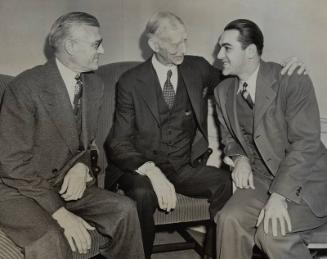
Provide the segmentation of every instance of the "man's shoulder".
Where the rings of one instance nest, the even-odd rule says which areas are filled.
[[[230,87],[235,84],[236,79],[237,80],[235,76],[231,76],[226,78],[217,85],[214,91],[216,95],[226,95],[227,92]]]
[[[24,71],[19,74],[9,83],[8,88],[15,89],[24,87],[25,88],[33,89],[33,88],[37,87],[40,83],[44,81],[45,73],[45,65],[38,65],[36,66],[31,68]]]
[[[185,55],[183,63],[183,65],[197,66],[202,65],[206,66],[210,65],[208,61],[204,58],[200,56],[186,55]]]
[[[299,89],[302,87],[311,87],[312,83],[310,77],[306,74],[299,74],[297,73],[297,69],[290,75],[287,74],[281,75],[281,71],[283,67],[279,64],[274,62],[264,62],[264,60],[261,64],[263,67],[263,73],[273,78],[271,79],[279,82],[279,87],[284,87],[288,89],[292,89],[293,87]]]
[[[120,77],[120,79],[127,79],[136,78],[146,73],[149,73],[149,69],[151,69],[151,62],[148,58],[148,60],[142,62],[130,68],[123,73],[122,74]]]

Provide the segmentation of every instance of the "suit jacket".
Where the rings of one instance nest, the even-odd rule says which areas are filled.
[[[160,144],[160,124],[158,108],[158,102],[156,94],[156,84],[160,84],[152,64],[151,59],[128,71],[122,75],[118,82],[117,89],[117,102],[114,123],[105,145],[108,157],[108,159],[121,169],[133,171],[147,161],[151,160],[154,151],[158,149]],[[207,96],[208,88],[214,88],[220,81],[220,71],[214,68],[204,59],[200,57],[190,56],[185,56],[183,63],[178,66],[179,73],[185,83],[187,92],[194,111],[198,127],[193,141],[191,153],[191,160],[193,161],[198,158],[206,152],[208,147],[207,124]],[[109,170],[109,178],[112,183],[116,181],[121,173],[114,170]]]
[[[79,151],[79,137],[71,103],[63,80],[57,68],[55,60],[50,60],[45,64],[26,71],[16,77],[8,86],[5,92],[1,109],[0,120],[0,159],[1,163],[0,172],[0,200],[5,200],[22,195],[33,199],[42,207],[51,214],[65,204],[58,193],[62,180],[69,169],[78,161],[85,161],[86,151],[95,137],[96,125],[103,92],[103,85],[99,78],[93,73],[86,73],[83,79],[84,83],[82,103],[83,107],[82,121],[83,135],[82,140],[85,151]]]
[[[295,73],[291,76],[280,76],[281,65],[273,63],[268,63],[261,61],[257,79],[254,114],[254,141],[264,161],[274,178],[269,190],[270,194],[275,192],[298,204],[303,198],[317,216],[327,216],[327,204],[325,200],[327,193],[327,154],[326,149],[320,140],[320,120],[318,107],[312,83],[308,75],[299,75]],[[218,117],[220,122],[225,154],[231,156],[238,154],[246,156],[250,154],[243,138],[237,116],[236,105],[236,96],[239,85],[239,81],[235,76],[222,82],[215,90],[215,95],[217,102]]]

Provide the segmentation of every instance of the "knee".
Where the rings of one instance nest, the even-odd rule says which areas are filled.
[[[283,237],[284,236],[279,235],[277,236],[273,236],[271,232],[267,233],[264,232],[263,224],[261,224],[258,228],[255,234],[255,243],[261,250],[265,251],[270,250],[276,246],[277,244],[278,243],[282,241]]]
[[[129,194],[136,202],[138,206],[142,205],[150,207],[156,207],[157,198],[153,190],[153,189],[141,186],[142,187],[139,187],[135,188],[129,192]]]
[[[116,204],[116,210],[119,211],[120,211],[120,213],[124,215],[135,214],[136,212],[136,206],[135,201],[126,196],[121,196],[120,202]]]
[[[226,228],[228,229],[229,227],[242,225],[245,224],[244,219],[241,214],[239,209],[233,206],[228,206],[228,202],[217,214],[215,217],[215,220],[217,224],[217,229]]]
[[[40,253],[47,252],[51,253],[55,251],[59,253],[59,250],[63,255],[69,253],[70,251],[69,245],[64,234],[59,225],[55,222],[48,222],[49,224],[45,227],[47,228],[43,228],[43,232],[37,239],[32,242],[25,248],[26,252],[28,251],[28,254]]]

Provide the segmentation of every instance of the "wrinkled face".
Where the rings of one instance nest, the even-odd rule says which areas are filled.
[[[183,25],[179,25],[175,28],[167,29],[156,37],[157,48],[154,50],[157,58],[161,63],[165,65],[169,65],[173,64],[175,65],[179,65],[183,62],[186,51],[187,35],[185,27]]]
[[[102,38],[100,34],[99,28],[94,26],[84,25],[83,24],[75,26],[71,29],[71,35],[72,47],[71,58],[73,62],[75,67],[81,72],[85,72],[90,71],[97,70],[99,65],[99,56],[105,52],[102,45]]]
[[[242,49],[241,43],[238,41],[239,31],[235,30],[227,30],[222,33],[219,40],[220,50],[218,54],[217,58],[222,61],[223,65],[223,71],[222,71],[224,75],[236,75],[238,76],[242,74],[245,68],[246,54],[246,49]]]

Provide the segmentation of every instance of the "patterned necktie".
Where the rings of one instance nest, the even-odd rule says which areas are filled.
[[[254,105],[253,101],[247,89],[248,84],[245,81],[242,86],[242,90],[241,92],[242,96],[247,103],[252,110],[254,106]]]
[[[170,79],[172,75],[172,71],[170,70],[168,70],[167,74],[167,78],[164,84],[163,91],[163,96],[165,101],[169,108],[170,110],[173,107],[175,99],[175,92],[172,84],[170,80]]]
[[[77,74],[75,78],[76,81],[74,94],[73,107],[74,114],[77,115],[79,111],[81,103],[81,99],[83,90],[83,81],[81,79],[81,75],[79,74]]]

